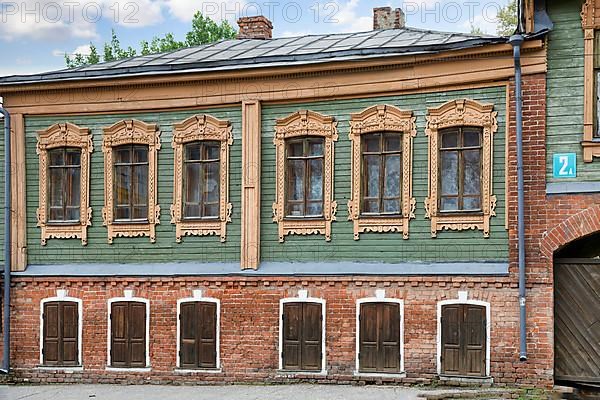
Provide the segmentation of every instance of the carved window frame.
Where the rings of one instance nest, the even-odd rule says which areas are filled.
[[[37,210],[37,226],[41,228],[41,245],[45,247],[48,239],[54,238],[63,239],[79,238],[83,246],[87,245],[87,227],[91,226],[92,214],[92,209],[89,205],[90,163],[91,154],[93,150],[93,136],[88,128],[83,128],[71,123],[67,122],[53,125],[45,130],[37,131],[37,143],[36,152],[39,157],[39,206]],[[50,224],[48,220],[48,181],[49,177],[48,164],[48,150],[64,147],[78,148],[81,150],[80,175],[80,221],[72,224]]]
[[[428,108],[426,134],[429,140],[429,165],[428,169],[429,177],[429,196],[425,199],[426,218],[431,219],[431,236],[435,238],[438,232],[444,230],[452,230],[459,231],[473,229],[482,230],[485,238],[490,237],[490,218],[496,215],[495,209],[498,198],[493,194],[493,135],[498,131],[497,114],[492,104],[485,104],[469,99],[460,99],[448,102],[436,108]],[[482,205],[482,211],[478,213],[441,213],[438,206],[439,194],[439,131],[444,128],[467,126],[482,128],[482,178],[481,183]]]
[[[134,119],[132,120],[122,120],[104,129],[103,143],[102,147],[104,155],[104,206],[102,210],[103,224],[108,230],[108,243],[112,245],[114,237],[149,237],[152,244],[156,242],[156,233],[155,226],[160,223],[160,208],[157,195],[157,161],[158,151],[161,147],[160,134],[156,124],[149,124]],[[148,145],[148,221],[142,223],[114,222],[114,198],[113,175],[114,171],[113,158],[113,149],[118,146],[131,144]]]
[[[274,143],[276,147],[276,199],[272,206],[273,212],[273,222],[278,224],[279,243],[283,243],[286,235],[306,235],[317,234],[324,235],[326,241],[331,241],[331,223],[336,220],[337,202],[333,200],[334,190],[334,142],[338,140],[337,123],[333,117],[324,115],[310,110],[301,110],[276,121]],[[285,212],[286,164],[286,152],[285,145],[286,139],[304,137],[306,136],[319,137],[324,138],[323,205],[323,217],[318,219],[294,219],[286,218]]]
[[[359,240],[361,232],[402,232],[404,240],[409,238],[409,220],[415,218],[416,199],[412,197],[412,175],[413,139],[416,135],[416,119],[411,111],[403,111],[396,107],[389,105],[376,105],[366,109],[360,113],[351,114],[349,137],[352,143],[351,152],[351,181],[352,188],[351,197],[348,203],[349,215],[347,219],[354,222],[354,240]],[[378,132],[391,132],[400,134],[402,142],[401,215],[391,217],[383,216],[361,216],[361,194],[363,177],[361,172],[362,154],[361,138],[363,134],[377,133]]]
[[[581,13],[582,24],[582,28],[584,32],[584,128],[582,145],[583,149],[583,158],[586,163],[593,162],[594,157],[600,157],[600,140],[594,136],[594,130],[597,123],[600,123],[597,119],[596,88],[597,83],[595,77],[594,58],[595,52],[600,51],[596,47],[596,41],[595,36],[600,27],[600,12],[600,3],[596,0],[587,0],[583,5]]]
[[[176,225],[176,243],[181,243],[184,236],[190,236],[219,235],[221,243],[226,241],[226,224],[231,221],[232,205],[229,201],[229,147],[233,144],[232,127],[229,121],[202,114],[190,117],[183,121],[174,125],[172,145],[174,152],[174,180],[173,203],[171,207],[171,223]],[[218,219],[194,220],[186,220],[183,216],[183,158],[185,144],[199,141],[213,141],[220,142],[220,180],[219,215]]]

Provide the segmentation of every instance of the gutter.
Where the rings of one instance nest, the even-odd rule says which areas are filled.
[[[4,149],[5,169],[4,174],[5,184],[4,193],[5,197],[4,202],[4,274],[3,279],[4,287],[3,312],[4,316],[3,335],[3,356],[1,372],[7,374],[10,369],[10,297],[11,275],[11,134],[10,129],[11,121],[9,112],[3,108],[0,102],[0,113],[4,118]]]
[[[518,265],[519,307],[519,326],[520,346],[519,357],[520,361],[527,361],[527,344],[526,331],[527,327],[526,314],[526,278],[525,269],[526,265],[525,254],[525,232],[524,209],[524,183],[523,160],[523,109],[522,86],[521,53],[521,47],[524,41],[524,36],[518,32],[510,38],[509,42],[513,47],[513,53],[515,69],[516,131],[517,158],[518,204]]]

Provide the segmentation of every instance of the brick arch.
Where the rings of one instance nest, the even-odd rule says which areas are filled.
[[[545,232],[541,241],[541,248],[542,256],[551,259],[555,251],[576,240],[600,231],[600,204],[598,204],[581,211],[565,220],[548,231]]]

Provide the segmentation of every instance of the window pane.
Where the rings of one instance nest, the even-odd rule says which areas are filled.
[[[481,193],[481,179],[480,150],[465,150],[463,154],[464,160],[464,194],[469,195],[473,194],[477,195]]]
[[[80,168],[67,168],[67,181],[68,179],[67,187],[67,191],[66,205],[71,206],[80,207]]]
[[[49,220],[54,221],[63,221],[64,219],[64,209],[61,207],[50,207],[49,212]]]
[[[79,221],[80,215],[80,211],[79,207],[67,207],[66,210],[65,220],[68,221]]]
[[[188,161],[192,160],[197,161],[201,159],[201,151],[200,147],[201,147],[200,143],[191,143],[186,145],[185,146],[185,160]]]
[[[131,178],[130,174],[131,170],[129,166],[116,166],[115,169],[115,205],[129,205],[130,201],[130,193],[129,193],[131,182]]]
[[[401,149],[401,143],[400,136],[397,134],[388,134],[384,136],[385,144],[385,150],[389,152],[394,151],[400,151]]]
[[[457,211],[458,209],[458,198],[456,198],[442,197],[441,202],[441,210],[444,211]]]
[[[322,215],[323,208],[323,204],[321,200],[317,202],[308,202],[307,205],[307,215],[312,216],[318,216]]]
[[[400,199],[393,199],[389,200],[384,200],[383,203],[384,213],[393,213],[397,214],[400,213]]]
[[[289,188],[288,199],[293,200],[304,200],[304,169],[305,163],[301,160],[289,160],[288,175]]]
[[[129,163],[131,162],[130,156],[131,154],[131,147],[129,146],[122,146],[114,149],[114,161],[116,164]]]
[[[136,146],[133,151],[134,155],[134,159],[133,162],[136,163],[143,163],[148,162],[148,147],[144,146]]]
[[[323,154],[323,141],[321,140],[310,140],[309,143],[309,156],[322,156]]]
[[[464,147],[476,147],[480,146],[480,139],[481,133],[480,129],[476,128],[464,128],[464,134],[463,132],[464,138]]]
[[[135,181],[133,187],[133,205],[142,205],[147,206],[148,202],[148,165],[143,165],[134,167],[134,177]]]
[[[363,212],[366,213],[378,213],[380,212],[379,205],[379,200],[364,200],[363,205]]]
[[[205,188],[205,200],[209,202],[219,202],[219,177],[219,162],[213,162],[211,163],[205,164],[206,172],[205,177],[206,175]]]
[[[185,165],[185,184],[186,192],[185,203],[200,203],[200,171],[201,165],[197,163],[190,163]]]
[[[204,217],[217,217],[219,214],[219,205],[217,204],[206,204],[204,208]]]
[[[209,143],[211,144],[206,144],[206,158],[209,160],[219,160],[220,158],[220,147],[218,143]]]
[[[137,206],[133,207],[133,215],[132,219],[147,219],[148,217],[148,207],[146,206]]]
[[[131,219],[130,209],[129,206],[117,206],[115,209],[115,219],[120,220],[127,219]]]
[[[379,191],[380,187],[380,180],[381,160],[380,156],[373,155],[369,155],[364,157],[365,164],[366,180],[367,178],[366,186],[366,190],[365,197],[379,197],[380,195]]]
[[[79,149],[70,149],[66,151],[66,164],[69,165],[75,166],[79,166],[81,162],[81,150]]]
[[[60,149],[51,150],[47,153],[49,153],[49,165],[52,166],[59,166],[64,165],[64,152],[62,148]]]
[[[468,211],[479,210],[481,209],[481,201],[480,197],[464,197],[463,200],[463,209]]]
[[[400,197],[400,186],[401,188],[400,179],[401,181],[400,175],[401,161],[400,156],[393,155],[395,156],[386,156],[385,160],[385,164],[384,197],[388,198],[391,197]]]
[[[310,172],[309,191],[307,199],[312,200],[322,200],[323,196],[323,159],[313,159],[308,161],[309,170]]]
[[[200,217],[201,215],[200,210],[200,206],[197,204],[186,204],[184,208],[184,216],[188,218]]]
[[[63,206],[63,184],[64,186],[63,177],[63,168],[55,168],[49,170],[50,179],[49,198],[49,202],[50,206]]]
[[[300,157],[304,155],[303,145],[303,141],[293,141],[295,142],[290,142],[288,145],[288,156],[291,157]]]
[[[458,195],[458,152],[454,151],[445,151],[441,153],[441,193],[445,194]]]
[[[458,132],[456,131],[443,131],[442,134],[441,147],[444,148],[454,148],[458,147]]]
[[[363,152],[379,152],[381,151],[380,146],[380,134],[371,134],[367,135],[363,135]]]
[[[303,216],[304,214],[303,203],[294,203],[288,205],[288,215],[293,216]]]

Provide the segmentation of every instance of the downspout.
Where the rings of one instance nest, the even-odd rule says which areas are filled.
[[[11,275],[11,139],[10,124],[11,126],[10,114],[4,109],[0,102],[0,113],[4,118],[4,157],[5,161],[4,180],[4,193],[5,197],[4,202],[4,275],[3,279],[4,287],[3,312],[4,316],[3,335],[3,358],[1,372],[7,374],[10,369],[10,297]]]
[[[522,86],[521,53],[521,47],[525,39],[518,29],[516,34],[510,37],[509,42],[513,47],[513,51],[515,71],[516,136],[517,157],[518,205],[518,258],[519,312],[520,316],[519,323],[520,347],[519,357],[521,361],[527,361],[526,322],[526,306],[525,243],[524,199],[524,182],[523,159],[523,109]]]

